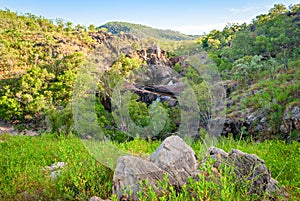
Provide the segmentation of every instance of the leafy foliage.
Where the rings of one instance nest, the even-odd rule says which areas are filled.
[[[238,86],[234,93],[229,95],[229,99],[235,99],[234,104],[230,109],[230,115],[234,115],[240,109],[244,111],[257,111],[265,115],[270,122],[270,128],[273,135],[278,137],[280,132],[279,130],[285,106],[291,102],[299,100],[299,95],[293,90],[300,87],[299,79],[296,77],[299,72],[299,43],[300,39],[299,18],[299,4],[292,5],[288,8],[281,4],[276,4],[269,11],[269,13],[257,16],[250,24],[229,24],[221,31],[214,30],[205,36],[201,37],[198,41],[208,52],[210,56],[215,62],[221,75],[224,80],[233,80],[238,81]]]
[[[237,24],[229,24],[221,31],[214,30],[199,39],[199,43],[209,52],[221,71],[228,69],[232,69],[230,65],[224,68],[223,62],[228,61],[232,63],[246,56],[252,56],[259,55],[266,59],[276,59],[279,64],[283,64],[287,68],[289,58],[295,59],[299,54],[299,30],[297,22],[297,17],[298,13],[297,9],[299,5],[295,5],[288,9],[283,4],[277,4],[266,14],[260,15],[255,18],[252,23],[239,25]]]

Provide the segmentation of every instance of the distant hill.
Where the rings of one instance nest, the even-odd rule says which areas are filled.
[[[128,33],[132,33],[139,36],[143,36],[155,38],[160,39],[164,39],[177,41],[188,40],[193,40],[198,38],[201,36],[183,34],[177,31],[170,30],[166,30],[149,27],[144,25],[125,22],[109,22],[97,28],[105,28],[110,32],[114,34],[118,34],[121,32]]]

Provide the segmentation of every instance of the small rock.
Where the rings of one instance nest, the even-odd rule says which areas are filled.
[[[50,166],[45,167],[47,168],[51,171],[54,171],[58,169],[62,169],[66,164],[65,162],[58,162],[53,164]]]
[[[94,196],[90,198],[89,201],[112,201],[107,199],[105,200],[101,199],[100,197]]]
[[[25,129],[27,130],[24,130],[24,134],[28,136],[38,136],[39,134],[35,131],[29,130]]]
[[[56,179],[58,176],[59,174],[60,176],[61,172],[60,170],[56,170],[56,171],[51,172],[50,177],[52,180]]]
[[[46,166],[44,169],[44,170],[48,170],[52,173],[50,173],[50,178],[52,179],[56,179],[59,174],[60,174],[62,169],[66,166],[66,163],[64,162],[59,162],[55,163],[50,166]]]

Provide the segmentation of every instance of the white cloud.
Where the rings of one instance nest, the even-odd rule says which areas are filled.
[[[226,21],[219,23],[212,24],[198,25],[189,25],[181,26],[169,27],[169,29],[175,30],[185,34],[198,35],[205,33],[203,32],[208,33],[214,29],[221,30],[229,23],[236,23],[241,24],[245,22],[243,21],[230,21],[226,20]]]
[[[230,8],[229,11],[233,13],[246,13],[254,10],[258,8],[259,7],[246,7],[242,8]]]
[[[170,29],[176,30],[182,33],[189,34],[195,34],[199,35],[204,33],[204,32],[208,33],[210,31],[214,29],[223,29],[221,28],[225,26],[225,23],[219,23],[219,24],[201,25],[189,25],[183,26],[173,27]]]

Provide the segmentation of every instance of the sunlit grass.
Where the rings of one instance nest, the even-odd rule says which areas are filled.
[[[1,141],[0,146],[0,200],[20,200],[24,199],[39,200],[86,200],[95,195],[105,198],[111,197],[112,181],[113,171],[99,163],[87,150],[80,139],[73,136],[58,139],[53,134],[45,134],[40,137],[14,136],[4,135],[0,136]],[[300,182],[300,168],[299,164],[300,158],[300,144],[296,142],[288,144],[283,141],[272,140],[259,143],[248,141],[238,141],[223,138],[215,146],[223,149],[228,152],[231,148],[239,149],[244,152],[255,154],[264,160],[273,177],[286,187],[291,196],[291,200],[295,199],[299,196]],[[120,144],[114,143],[112,145],[126,153],[140,157],[144,157],[149,155],[160,145],[161,141],[149,141],[140,139]],[[50,173],[43,168],[59,161],[66,162],[67,166],[63,169],[61,174],[58,178],[54,180],[50,178]],[[198,156],[202,155],[204,150],[201,142],[193,142],[192,147]]]

